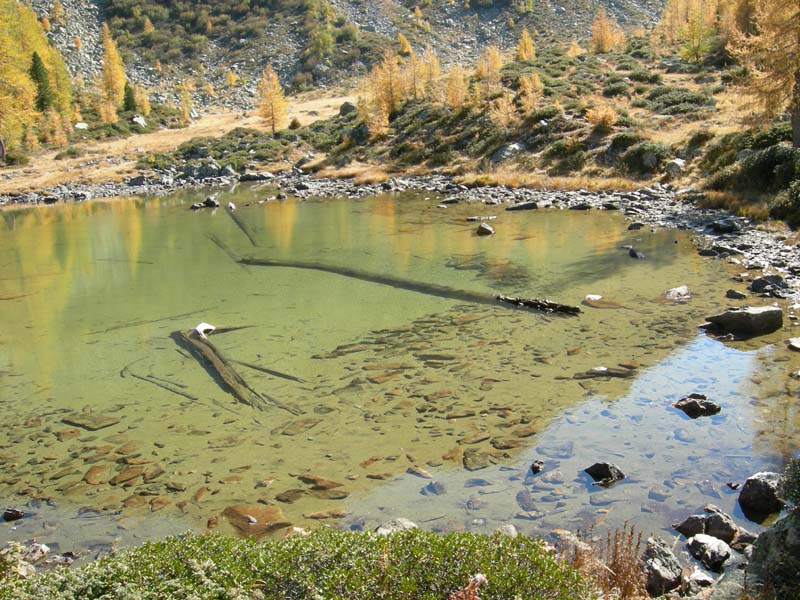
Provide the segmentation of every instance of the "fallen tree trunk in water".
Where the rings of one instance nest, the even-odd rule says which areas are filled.
[[[579,307],[562,304],[545,299],[540,299],[532,298],[528,299],[499,295],[495,298],[501,302],[521,307],[528,308],[547,313],[560,313],[572,315],[578,315],[581,311]]]
[[[196,331],[192,330],[188,332],[180,331],[173,332],[171,336],[182,346],[190,351],[195,358],[221,382],[222,387],[241,402],[262,411],[273,405],[295,415],[302,414],[302,410],[285,404],[269,396],[261,394],[251,387],[238,373],[231,364],[213,344],[207,338],[199,336]]]
[[[311,262],[268,259],[243,258],[236,261],[241,265],[254,266],[305,269],[329,273],[404,290],[462,302],[496,306],[498,302],[523,306],[549,313],[577,314],[581,312],[579,308],[544,300],[531,299],[527,300],[517,299],[504,296],[493,296],[488,294],[466,290],[461,290],[440,285],[415,281],[378,273],[372,273],[350,268]]]

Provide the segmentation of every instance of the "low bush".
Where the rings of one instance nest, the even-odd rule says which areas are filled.
[[[547,551],[541,541],[522,536],[515,538],[498,535],[488,537],[462,533],[441,535],[414,530],[387,536],[321,530],[309,535],[261,542],[216,536],[170,538],[127,550],[75,570],[59,570],[28,580],[8,578],[0,588],[0,598],[11,600],[71,598],[86,600],[109,598],[169,599],[173,598],[212,599],[276,598],[303,600],[317,598],[408,600],[442,600],[466,587],[471,577],[481,573],[489,580],[479,591],[483,600],[519,598],[542,600],[578,600],[591,597],[591,591],[580,574]]]
[[[625,171],[629,174],[635,176],[639,176],[657,173],[660,167],[671,155],[671,151],[664,145],[656,142],[648,141],[642,141],[632,146],[623,153],[619,159]]]
[[[715,190],[727,190],[750,191],[773,193],[787,189],[794,180],[800,178],[800,151],[787,145],[777,144],[763,149],[754,151],[749,155],[718,172],[709,179],[708,188]]]

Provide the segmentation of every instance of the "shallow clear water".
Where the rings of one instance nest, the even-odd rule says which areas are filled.
[[[7,527],[7,537],[31,537],[94,546],[210,526],[233,532],[223,511],[231,505],[263,505],[270,519],[305,526],[320,520],[352,528],[369,527],[391,516],[405,516],[436,529],[490,531],[507,521],[530,533],[631,521],[655,531],[710,501],[734,512],[736,498],[723,484],[775,466],[798,446],[797,384],[787,376],[799,363],[780,343],[786,332],[729,348],[697,332],[702,316],[724,307],[728,273],[698,256],[685,232],[630,232],[619,214],[564,211],[505,212],[488,207],[457,205],[444,210],[420,193],[352,200],[264,202],[267,190],[242,187],[219,198],[236,202],[238,225],[225,210],[189,212],[200,194],[184,194],[161,200],[135,200],[6,211],[0,224],[0,464],[0,493],[7,504],[23,505],[32,497],[38,515]],[[615,308],[584,308],[577,318],[549,316],[506,307],[461,302],[315,270],[237,265],[235,256],[320,263],[480,293],[543,297],[578,305],[587,294],[602,294]],[[239,402],[169,335],[202,322],[236,330],[210,337],[252,387],[277,402],[260,411]],[[724,406],[720,416],[691,422],[669,404],[693,391],[706,393]],[[589,486],[581,470],[599,459],[616,462],[629,477],[609,490]],[[635,370],[630,378],[574,379],[575,373],[623,364]],[[465,216],[497,213],[496,236],[480,238]],[[686,283],[694,295],[685,305],[663,301],[663,291]],[[344,485],[322,492],[297,477],[309,473]],[[420,492],[429,482],[406,471],[424,469],[444,486],[444,493]],[[546,470],[534,478],[526,472],[531,460],[544,459]],[[631,260],[624,245],[633,244],[648,258]],[[523,510],[517,497],[527,491],[535,508]],[[96,417],[108,417],[100,430],[85,429]]]

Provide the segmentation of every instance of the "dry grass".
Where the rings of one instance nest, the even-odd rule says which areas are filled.
[[[768,221],[770,214],[770,208],[768,203],[765,199],[756,197],[745,197],[724,192],[707,191],[704,199],[698,202],[698,206],[702,208],[719,209],[724,209],[735,214],[745,217],[757,222]]]
[[[320,177],[337,178],[346,178],[351,179],[357,184],[378,184],[386,181],[392,176],[380,167],[364,163],[352,163],[343,167],[326,167],[316,172]]]
[[[455,178],[456,182],[471,186],[494,185],[515,188],[529,188],[547,190],[574,191],[582,190],[593,191],[632,191],[643,186],[642,182],[620,177],[605,178],[576,176],[570,177],[551,177],[544,175],[504,170],[486,173],[465,173]]]
[[[635,527],[625,522],[623,528],[607,531],[605,539],[594,539],[592,529],[588,534],[578,537],[579,541],[571,546],[565,556],[572,566],[593,580],[606,598],[631,599],[648,598],[645,583],[645,578],[639,563],[642,552],[642,533],[636,531]]]
[[[611,106],[607,104],[601,104],[586,111],[586,120],[598,131],[610,131],[613,126],[617,123],[619,116],[616,110]]]

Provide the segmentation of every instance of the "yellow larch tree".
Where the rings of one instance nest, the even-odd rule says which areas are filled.
[[[422,76],[426,95],[431,96],[436,96],[439,80],[441,76],[441,67],[439,59],[434,50],[427,47],[422,56]]]
[[[288,105],[277,74],[271,65],[267,64],[264,69],[258,85],[258,93],[259,99],[258,114],[264,121],[266,126],[270,128],[271,132],[274,134],[285,126],[288,118]]]
[[[101,118],[108,123],[117,122],[117,111],[123,103],[126,80],[124,65],[108,25],[103,23],[101,34],[103,53],[102,71],[100,81],[100,108]]]
[[[528,75],[522,76],[519,81],[519,89],[517,94],[517,98],[523,113],[528,114],[532,112],[538,105],[543,94],[544,88],[540,78],[537,73],[533,72]]]
[[[516,52],[516,57],[517,61],[530,61],[535,60],[536,56],[535,47],[532,39],[527,29],[523,29],[519,40]]]
[[[624,34],[614,20],[608,16],[604,8],[600,7],[592,24],[591,33],[591,49],[596,54],[600,54],[609,52],[620,45],[624,42]]]
[[[499,127],[506,128],[516,121],[517,116],[512,98],[508,92],[504,92],[503,94],[491,102],[489,106],[489,116],[493,123]]]
[[[401,31],[397,38],[398,48],[398,53],[402,56],[408,56],[412,53],[412,49],[410,43],[405,35]]]
[[[467,97],[467,87],[466,74],[464,69],[460,64],[456,64],[450,70],[447,77],[447,83],[445,97],[445,101],[447,105],[454,109],[459,110],[465,105]]]
[[[791,117],[794,147],[800,147],[800,2],[785,0],[755,0],[755,33],[751,35],[739,32],[734,34],[729,46],[730,51],[749,68],[751,75],[747,84],[747,90],[766,116],[773,116],[788,110]]]
[[[484,50],[478,61],[476,69],[476,74],[482,83],[482,94],[483,98],[489,98],[496,94],[500,87],[500,70],[503,65],[503,60],[501,52],[497,46],[491,45]]]

